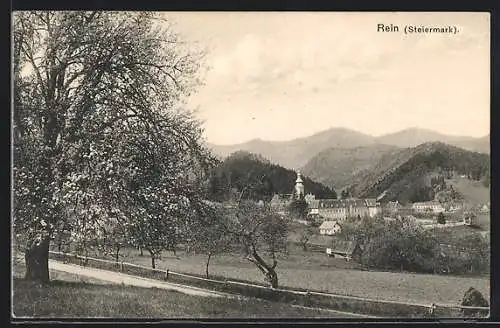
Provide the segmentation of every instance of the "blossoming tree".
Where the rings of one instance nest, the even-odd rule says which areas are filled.
[[[77,240],[83,240],[102,232],[107,220],[124,227],[131,243],[140,241],[139,245],[156,251],[176,237],[172,231],[181,231],[186,221],[195,219],[193,212],[204,170],[209,164],[209,154],[201,145],[202,128],[192,113],[181,109],[182,100],[199,86],[203,52],[186,45],[170,29],[170,25],[157,14],[137,12],[16,12],[13,19],[14,63],[14,87],[13,132],[14,161],[13,174],[14,202],[13,227],[17,243],[25,244],[26,279],[49,281],[48,261],[49,243],[63,230]],[[161,245],[147,245],[147,241],[156,239],[157,235],[162,235]]]

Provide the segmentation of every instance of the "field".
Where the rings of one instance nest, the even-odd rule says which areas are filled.
[[[446,180],[446,184],[451,184],[459,193],[463,195],[465,202],[472,204],[484,204],[490,201],[490,189],[484,186],[481,181],[474,181],[464,178],[457,177],[450,180]]]
[[[451,184],[460,194],[462,194],[466,203],[474,205],[485,204],[490,202],[490,188],[485,187],[481,181],[474,181],[464,178],[457,177],[446,181],[447,184]],[[490,213],[484,214],[478,214],[479,225],[483,230],[490,231]]]
[[[298,240],[298,233],[292,232],[289,237],[289,245],[288,254],[279,255],[277,270],[280,285],[286,287],[325,291],[339,294],[398,301],[405,301],[423,303],[447,303],[456,304],[460,303],[464,293],[470,286],[479,290],[485,297],[489,298],[490,282],[489,277],[452,276],[395,272],[370,271],[353,261],[349,262],[342,259],[330,258],[318,247],[310,247],[309,252],[304,252],[299,244],[294,243]],[[231,254],[214,256],[211,260],[209,270],[211,276],[215,276],[264,283],[263,275],[254,265],[240,256]],[[161,259],[157,261],[157,268],[165,270],[201,275],[205,274],[206,256],[199,254],[188,254],[182,251],[178,251],[175,257],[171,252],[164,252]],[[140,257],[139,250],[133,249],[126,249],[121,252],[123,261],[150,267],[151,263],[149,255],[146,251]],[[469,233],[476,233],[476,230],[466,227],[456,227],[438,232],[450,238]],[[315,236],[309,241],[317,245],[328,245],[331,241],[331,237]],[[101,257],[92,254],[88,256]],[[297,232],[299,227],[295,227]]]
[[[489,213],[487,214],[479,214],[477,215],[478,223],[479,226],[482,230],[490,232],[490,226],[491,218]]]
[[[474,228],[466,226],[458,226],[454,227],[435,229],[431,230],[432,234],[438,238],[442,244],[449,244],[454,245],[458,239],[463,239],[463,238],[471,235],[487,233],[486,236],[488,236],[488,231],[486,231],[481,228]]]
[[[165,290],[106,284],[98,281],[93,281],[79,276],[51,271],[52,282],[46,286],[22,280],[23,266],[17,265],[14,272],[13,289],[13,312],[16,317],[34,317],[41,318],[45,317],[58,318],[66,317],[119,318],[263,318],[321,318],[346,317],[346,315],[318,310],[295,307],[285,304],[254,299],[202,298]]]
[[[464,277],[373,271],[364,271],[356,268],[357,264],[340,259],[328,258],[326,254],[316,253],[297,253],[279,258],[277,270],[281,286],[326,291],[341,294],[388,300],[433,303],[444,303],[459,304],[465,291],[470,287],[478,289],[485,297],[489,297],[490,283],[489,278]],[[210,274],[235,279],[240,279],[264,283],[262,274],[254,265],[243,258],[231,255],[222,255],[212,258],[210,268]],[[190,255],[179,253],[177,258],[166,252],[159,262],[156,268],[201,275],[205,274],[205,257],[200,255]],[[146,266],[150,266],[150,259],[146,254],[140,256],[138,250],[130,249],[124,253],[126,257],[124,261]]]

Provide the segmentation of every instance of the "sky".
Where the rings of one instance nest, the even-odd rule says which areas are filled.
[[[490,126],[490,20],[488,13],[443,13],[279,12],[172,12],[164,14],[183,39],[206,49],[204,85],[187,99],[186,107],[197,110],[197,114],[204,122],[206,141],[217,144],[234,144],[257,138],[265,140],[289,140],[310,135],[334,127],[344,127],[376,136],[412,127],[424,128],[447,134],[480,137],[488,135]],[[458,34],[406,34],[402,32],[405,25],[432,26],[457,26]],[[377,32],[377,24],[393,24],[399,26],[399,32]]]

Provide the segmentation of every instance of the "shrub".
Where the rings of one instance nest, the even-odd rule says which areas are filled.
[[[434,272],[432,259],[435,255],[437,247],[437,241],[417,223],[412,220],[406,219],[399,219],[380,226],[373,226],[366,231],[362,232],[365,238],[362,257],[361,257],[363,264],[384,269],[395,269],[419,272]]]
[[[479,291],[472,287],[470,287],[465,293],[461,304],[462,306],[481,307],[489,307],[489,303]],[[488,315],[489,310],[473,309],[462,309],[464,316],[469,317],[481,316],[483,317]]]
[[[438,214],[437,219],[437,223],[440,224],[445,224],[446,222],[446,220],[444,215],[442,212]]]
[[[442,247],[440,239],[411,219],[399,219],[386,223],[364,221],[358,225],[350,228],[345,227],[342,232],[345,238],[352,240],[356,240],[361,247],[362,251],[360,260],[362,264],[373,268],[402,270],[423,273],[470,274],[483,274],[489,272],[490,247],[488,242],[478,234],[461,236],[455,239],[450,247]]]

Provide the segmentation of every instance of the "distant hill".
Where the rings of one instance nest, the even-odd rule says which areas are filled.
[[[489,155],[469,151],[439,142],[430,142],[414,147],[390,152],[383,155],[377,163],[368,169],[354,176],[352,186],[357,197],[376,197],[385,192],[384,200],[398,200],[402,203],[431,200],[432,190],[430,190],[429,179],[437,174],[447,174],[452,171],[458,174],[464,174],[478,181],[488,174],[490,163]]]
[[[218,200],[223,200],[228,198],[231,193],[241,193],[244,189],[247,196],[256,200],[270,198],[276,193],[281,194],[289,194],[293,193],[296,179],[296,172],[272,163],[260,155],[254,154],[244,151],[239,151],[232,154],[219,164],[214,173],[210,181],[211,191],[211,195]],[[336,198],[336,194],[334,190],[312,180],[306,176],[303,176],[304,186],[306,193],[310,192],[321,198]]]
[[[369,170],[386,154],[392,152],[400,151],[402,149],[395,146],[379,144],[352,148],[330,148],[319,153],[308,161],[300,171],[317,181],[337,190],[341,189],[353,183],[353,177],[363,171]]]
[[[345,128],[332,128],[310,136],[287,141],[267,141],[259,139],[254,139],[244,143],[232,145],[224,145],[206,144],[212,151],[222,159],[235,152],[241,150],[261,155],[273,162],[287,168],[295,170],[304,166],[314,157],[320,153],[332,148],[349,148],[366,147],[381,144],[394,146],[402,148],[414,147],[422,143],[438,141],[469,150],[485,153],[490,153],[489,135],[481,138],[450,136],[425,129],[415,128],[406,129],[398,132],[375,137]]]
[[[392,145],[400,147],[414,147],[421,144],[429,142],[434,142],[436,141],[445,143],[472,151],[488,153],[490,152],[490,144],[489,135],[481,138],[476,138],[464,136],[451,136],[439,133],[431,130],[419,128],[410,128],[394,133],[386,134],[376,138],[377,142],[383,144]]]
[[[273,162],[287,168],[297,170],[307,163],[310,159],[322,151],[329,148],[336,147],[348,148],[369,145],[374,143],[374,138],[356,131],[343,128],[333,128],[308,137],[300,138],[288,141],[266,141],[259,139],[255,139],[241,144],[231,145],[219,145],[209,144],[208,147],[212,149],[215,154],[223,158],[237,151],[241,150],[261,155]]]
[[[489,154],[490,152],[491,147],[490,142],[490,136],[488,133],[488,135],[480,138],[464,139],[453,142],[450,142],[450,144],[469,150]]]

